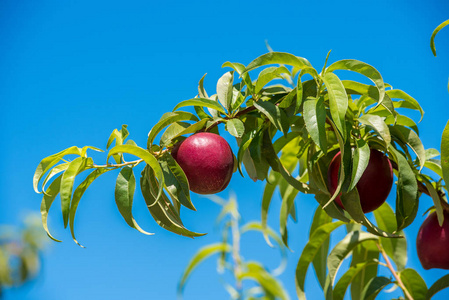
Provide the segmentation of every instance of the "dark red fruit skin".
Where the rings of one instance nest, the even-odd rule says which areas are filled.
[[[444,211],[444,219],[442,227],[440,227],[438,221],[436,213],[432,212],[424,221],[419,230],[416,242],[417,252],[420,261],[424,269],[438,268],[443,269],[449,269],[449,213]]]
[[[171,153],[174,158],[183,170],[189,182],[190,191],[200,194],[215,194],[225,189],[229,183],[233,174],[234,158],[231,148],[224,138],[216,134],[205,132],[200,132],[189,137],[175,146]]]
[[[365,170],[356,186],[358,191],[361,205],[363,212],[366,213],[371,212],[381,206],[386,200],[391,190],[393,182],[393,169],[390,160],[382,153],[374,149],[370,149],[370,159],[366,169]],[[331,161],[328,172],[328,183],[331,194],[334,193],[338,185],[338,175],[341,162],[341,152],[338,152]],[[334,201],[342,208],[344,208],[339,195]]]

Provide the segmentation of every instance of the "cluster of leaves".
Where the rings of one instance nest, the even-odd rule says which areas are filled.
[[[24,228],[17,228],[12,226],[2,225],[0,228],[0,299],[2,295],[2,289],[8,287],[17,287],[22,285],[38,274],[40,267],[40,253],[45,245],[44,235],[42,233],[39,218],[33,215],[29,215],[25,220],[25,224]]]
[[[217,268],[219,274],[224,274],[227,272],[232,275],[234,282],[231,284],[223,280],[223,284],[232,299],[246,299],[250,300],[263,299],[277,299],[286,300],[290,299],[282,284],[276,277],[283,273],[286,266],[286,261],[287,249],[281,240],[280,236],[275,233],[272,229],[268,228],[266,232],[276,243],[279,249],[281,256],[281,264],[275,269],[270,271],[259,262],[255,261],[246,261],[241,257],[240,244],[242,235],[250,231],[263,232],[260,222],[250,222],[240,227],[240,217],[236,198],[232,197],[227,201],[218,197],[211,197],[210,199],[222,206],[222,210],[216,221],[222,224],[222,238],[221,242],[208,245],[200,249],[191,259],[180,279],[178,287],[178,294],[180,299],[188,279],[197,266],[213,255],[218,255]],[[252,282],[246,285],[246,281]]]
[[[372,65],[348,58],[327,65],[328,56],[320,72],[306,59],[284,52],[270,52],[257,58],[247,65],[227,62],[222,67],[232,68],[217,81],[216,94],[209,96],[204,87],[204,75],[199,82],[198,95],[194,98],[177,103],[172,112],[165,113],[149,132],[146,149],[139,147],[131,140],[127,140],[128,133],[126,125],[112,133],[107,143],[108,154],[104,165],[97,165],[87,154],[88,149],[102,151],[94,147],[72,147],[43,159],[37,167],[33,181],[36,192],[44,193],[41,208],[44,227],[51,238],[47,225],[48,212],[56,196],[60,195],[64,226],[70,225],[72,236],[77,243],[74,232],[74,216],[83,193],[98,176],[109,171],[119,169],[115,190],[115,197],[118,209],[128,225],[145,234],[150,234],[139,227],[132,215],[132,206],[136,183],[134,168],[141,163],[145,164],[140,177],[140,187],[150,213],[160,226],[177,234],[192,237],[203,235],[184,228],[179,212],[182,206],[195,210],[190,198],[189,185],[185,174],[170,154],[174,146],[188,135],[200,131],[219,132],[219,125],[224,123],[224,129],[237,140],[238,150],[236,157],[237,168],[243,177],[245,171],[252,180],[266,180],[262,204],[261,229],[269,244],[267,218],[272,198],[277,188],[281,194],[280,229],[282,243],[288,246],[287,218],[296,219],[295,203],[298,193],[313,194],[321,207],[312,227],[311,238],[298,263],[296,278],[298,297],[304,298],[304,281],[308,264],[313,263],[327,298],[335,294],[343,296],[349,284],[358,278],[354,274],[364,271],[363,288],[353,288],[353,295],[371,295],[391,283],[399,285],[408,298],[418,298],[428,290],[416,271],[405,269],[404,253],[405,243],[401,231],[413,222],[417,213],[420,196],[424,193],[430,196],[441,225],[443,221],[443,210],[448,208],[445,183],[449,180],[449,150],[449,127],[443,132],[441,161],[436,158],[441,154],[435,149],[425,149],[419,137],[419,131],[416,121],[402,113],[413,110],[423,117],[423,110],[417,101],[405,92],[385,83],[381,75]],[[384,153],[392,163],[396,177],[396,202],[394,211],[385,205],[375,213],[375,220],[369,219],[362,211],[356,186],[369,161],[370,149],[376,149]],[[339,150],[342,154],[337,189],[332,193],[328,190],[327,175],[329,163]],[[337,227],[345,223],[349,224],[347,237],[329,253],[329,234]],[[397,272],[389,264],[396,281],[377,276],[380,253],[387,262],[388,256],[396,264]],[[346,283],[334,282],[336,273],[343,259],[352,253],[353,262],[345,278]],[[336,73],[348,74],[343,71],[350,71],[366,77],[363,81],[341,79]],[[75,177],[86,170],[90,172],[74,190]],[[339,194],[346,212],[333,202]],[[124,154],[137,156],[137,160],[125,161]],[[372,258],[369,263],[360,259],[365,254]],[[77,156],[73,161],[67,161],[68,154]],[[178,110],[189,106],[192,112]],[[224,252],[225,245],[214,247]],[[255,70],[262,67],[262,71],[254,76]],[[366,226],[366,232],[361,231],[360,225]],[[37,189],[42,180],[42,191]]]

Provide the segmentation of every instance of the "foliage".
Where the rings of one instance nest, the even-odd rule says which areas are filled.
[[[37,275],[40,269],[40,253],[45,245],[44,235],[39,224],[40,222],[38,216],[30,215],[25,220],[25,225],[22,229],[11,226],[4,225],[0,226],[0,299],[2,295],[2,289],[10,287],[17,287],[22,285]]]
[[[222,206],[222,211],[217,219],[222,225],[222,241],[214,244],[208,245],[202,248],[193,256],[181,277],[178,287],[178,294],[181,299],[187,280],[197,266],[212,255],[218,254],[217,269],[220,274],[227,272],[231,273],[234,281],[234,285],[224,282],[224,286],[230,295],[231,299],[277,299],[286,300],[290,299],[288,294],[284,289],[280,281],[276,277],[284,271],[286,264],[286,248],[281,239],[272,229],[267,228],[265,232],[276,242],[281,254],[281,264],[275,269],[270,271],[260,263],[256,261],[247,261],[242,258],[240,251],[240,246],[241,236],[245,233],[252,231],[264,232],[260,222],[250,222],[240,227],[240,216],[238,210],[238,206],[235,197],[231,197],[228,202],[218,197],[213,197],[212,200]],[[253,285],[247,288],[244,281],[252,281]]]
[[[427,293],[432,294],[449,283],[445,276],[429,289],[416,271],[406,268],[406,241],[401,232],[415,220],[421,195],[426,193],[433,201],[431,209],[436,211],[440,225],[443,221],[443,210],[449,210],[446,197],[449,168],[449,124],[443,132],[441,154],[435,149],[426,149],[420,140],[417,122],[404,113],[414,111],[422,118],[424,113],[418,101],[405,92],[386,83],[379,71],[369,64],[353,59],[345,59],[328,64],[328,55],[321,70],[315,69],[307,59],[283,52],[270,52],[255,59],[246,66],[240,63],[226,62],[223,67],[232,69],[218,79],[216,93],[209,96],[204,87],[205,75],[200,79],[197,97],[182,101],[170,112],[165,113],[149,132],[146,149],[138,146],[128,138],[129,133],[126,125],[114,130],[108,139],[106,147],[109,151],[104,165],[97,164],[87,154],[88,150],[103,151],[93,146],[72,147],[45,158],[38,164],[33,181],[35,191],[43,194],[41,209],[43,225],[49,236],[56,241],[47,228],[48,212],[56,196],[60,195],[64,226],[69,225],[75,243],[74,222],[77,207],[84,192],[97,177],[106,172],[120,169],[115,188],[115,196],[118,209],[128,225],[145,234],[152,234],[140,228],[132,214],[133,195],[136,187],[135,170],[141,163],[140,188],[151,215],[160,226],[179,235],[194,237],[204,235],[185,228],[180,215],[181,206],[195,211],[188,189],[189,184],[183,171],[170,154],[174,146],[188,135],[203,131],[218,133],[222,126],[239,144],[236,158],[237,168],[243,177],[245,172],[253,180],[267,181],[262,201],[260,229],[270,245],[267,218],[271,200],[276,190],[280,191],[282,202],[279,220],[282,244],[288,246],[287,218],[295,218],[295,205],[298,193],[313,194],[319,205],[311,229],[311,236],[299,260],[296,274],[297,294],[300,299],[305,299],[304,283],[309,265],[313,265],[326,298],[342,298],[350,285],[353,298],[374,298],[382,289],[391,284],[399,286],[408,299],[420,299]],[[394,210],[386,204],[374,212],[374,220],[365,216],[360,205],[357,183],[368,165],[370,148],[383,152],[391,162],[396,178],[396,202]],[[337,189],[330,194],[327,181],[327,172],[330,160],[341,150],[341,164]],[[201,259],[217,252],[226,253],[236,248],[235,244],[221,243],[201,250],[186,272],[185,278]],[[347,225],[348,235],[329,252],[329,239],[332,231],[343,224]],[[247,263],[245,267],[250,277],[261,272],[269,277],[260,264]],[[352,254],[351,266],[337,282],[337,274],[343,260]],[[387,266],[395,279],[376,276],[380,265]],[[78,187],[74,187],[75,178],[83,172],[89,173]],[[432,34],[431,47],[434,52],[434,38],[437,32],[446,25],[447,20]],[[362,75],[363,80],[356,81],[351,78],[350,72]],[[340,195],[345,211],[333,202]],[[234,277],[242,281],[245,277],[242,271]],[[137,156],[136,160],[124,160],[127,155]],[[184,277],[181,281],[181,290],[185,281]]]

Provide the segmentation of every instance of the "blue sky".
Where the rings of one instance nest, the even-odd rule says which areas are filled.
[[[163,113],[171,110],[178,102],[196,96],[198,80],[206,73],[205,87],[212,92],[223,71],[220,66],[226,61],[247,63],[266,52],[265,39],[275,51],[289,52],[306,58],[317,68],[321,68],[328,50],[332,49],[330,61],[348,58],[359,59],[376,67],[388,83],[407,92],[421,103],[426,114],[420,125],[421,138],[426,148],[438,148],[443,128],[449,117],[449,95],[447,89],[449,70],[449,29],[441,32],[436,39],[438,57],[434,58],[429,47],[430,34],[437,25],[449,18],[449,4],[445,1],[209,1],[41,1],[1,0],[0,8],[0,125],[2,129],[0,187],[0,223],[18,224],[27,212],[39,210],[41,197],[33,192],[31,179],[38,162],[44,157],[74,145],[90,145],[104,148],[110,131],[127,123],[131,138],[143,147],[148,132]],[[158,227],[146,209],[140,192],[136,192],[134,214],[140,226],[157,234],[147,237],[128,227],[119,214],[113,198],[116,173],[101,176],[88,190],[81,201],[76,221],[77,238],[88,248],[82,249],[71,241],[70,232],[64,229],[58,203],[50,211],[51,230],[63,243],[51,242],[43,257],[44,264],[40,277],[23,288],[5,291],[5,299],[175,299],[177,281],[190,256],[202,246],[219,240],[219,233],[214,227],[214,219],[220,208],[208,200],[196,195],[191,196],[198,211],[182,213],[186,226],[194,231],[209,232],[207,236],[193,240],[172,234]],[[290,224],[290,242],[293,252],[289,254],[289,266],[281,278],[291,297],[295,296],[293,273],[302,248],[307,241],[308,228],[316,203],[312,198],[300,196],[297,202],[299,222]],[[228,299],[215,271],[215,260],[211,259],[194,273],[185,290],[185,299]],[[263,184],[235,175],[227,190],[219,195],[226,198],[230,190],[237,194],[244,221],[259,220]],[[423,195],[416,223],[405,231],[409,241],[409,266],[419,271],[429,285],[448,271],[435,270],[424,271],[417,260],[414,244],[422,213],[431,205],[431,199]],[[265,261],[268,266],[276,266],[277,252],[267,247],[259,234],[249,234],[243,240],[242,249],[244,258]],[[310,273],[305,289],[311,300],[321,298],[314,275]],[[279,201],[275,201],[268,219],[272,227],[278,229]],[[104,162],[105,155],[93,154],[97,162]],[[389,299],[399,293],[392,293],[378,298]],[[438,299],[445,299],[449,292],[444,292]],[[394,196],[387,200],[393,205]]]

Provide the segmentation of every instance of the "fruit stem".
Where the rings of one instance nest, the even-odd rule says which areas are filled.
[[[381,243],[376,243],[376,245],[385,260],[387,267],[390,271],[396,280],[397,281],[397,285],[403,290],[404,294],[405,297],[409,300],[414,300],[414,299],[406,288],[397,272],[396,272],[389,259],[385,251],[381,245],[379,244]]]

